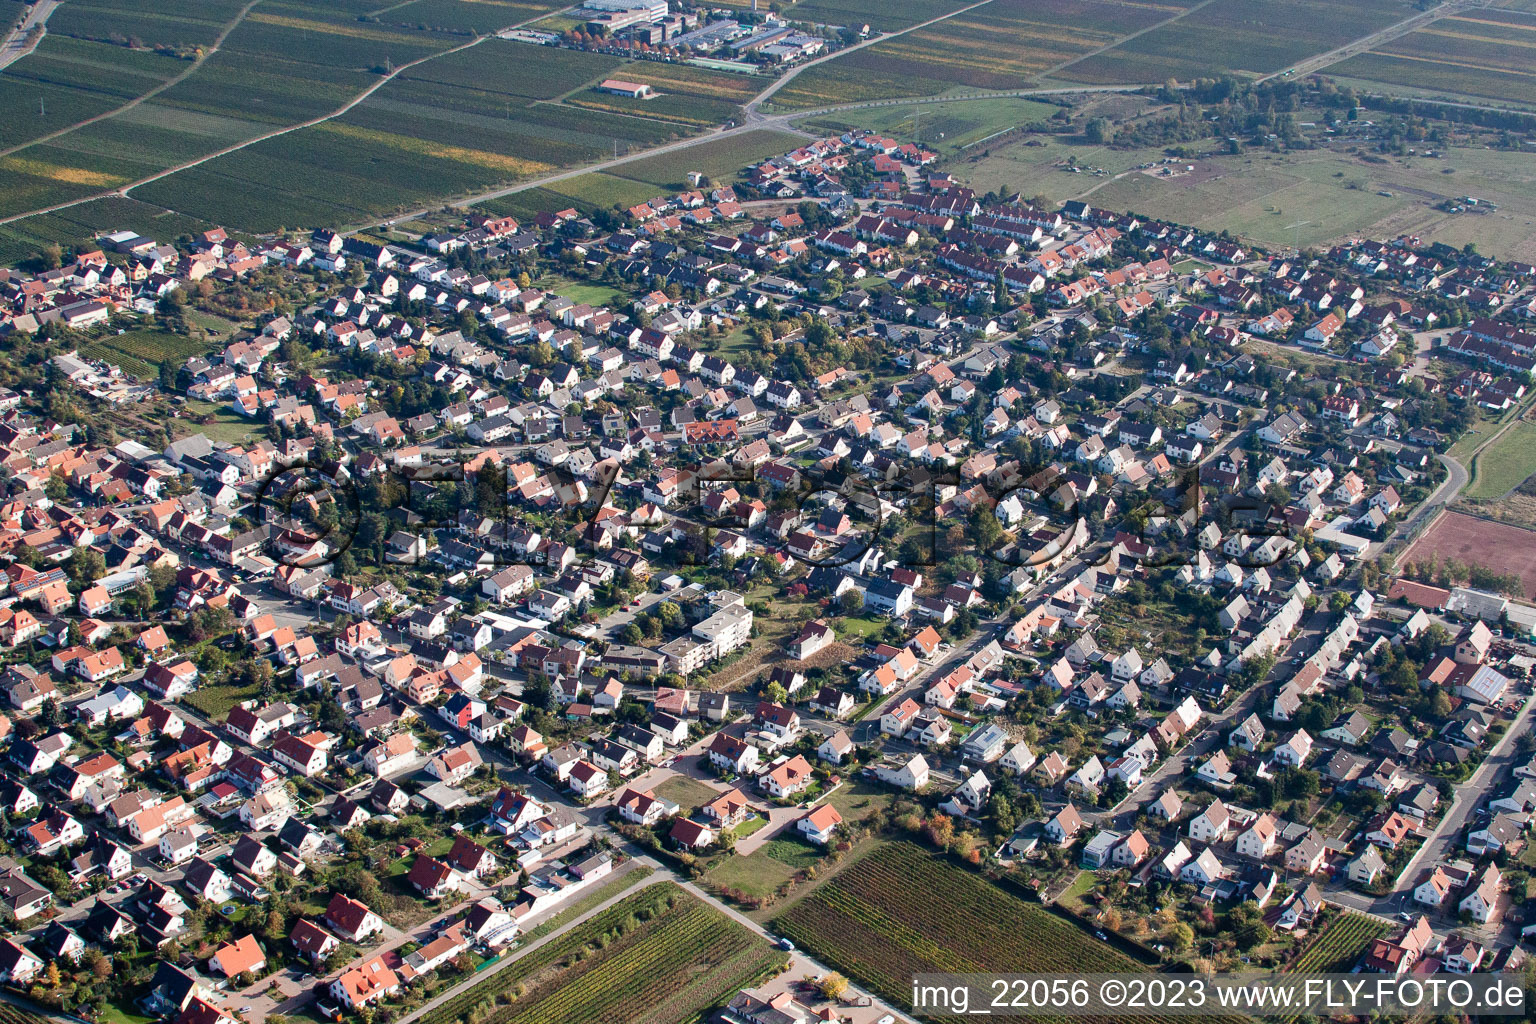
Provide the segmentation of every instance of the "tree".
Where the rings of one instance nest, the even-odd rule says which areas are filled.
[[[928,822],[925,828],[928,840],[934,845],[942,849],[946,849],[954,842],[955,830],[953,819],[943,814],[935,814]]]
[[[1175,952],[1183,953],[1192,947],[1194,939],[1194,931],[1187,923],[1177,922],[1170,927],[1168,934],[1168,939]]]
[[[57,698],[49,697],[43,704],[39,712],[38,720],[40,725],[46,730],[56,729],[62,720],[61,707]]]
[[[104,556],[93,548],[83,547],[76,549],[69,561],[69,574],[77,587],[86,588],[107,574]]]
[[[864,601],[862,592],[857,589],[849,589],[838,599],[844,614],[856,615],[863,609]]]
[[[777,682],[771,682],[766,687],[764,693],[767,700],[773,703],[782,705],[788,699],[788,694],[783,685]]]
[[[1106,145],[1112,138],[1112,123],[1108,118],[1098,117],[1089,120],[1085,126],[1085,138],[1091,145]]]
[[[835,1001],[841,999],[850,987],[846,978],[835,972],[830,972],[822,978],[819,984],[820,990],[824,998]]]

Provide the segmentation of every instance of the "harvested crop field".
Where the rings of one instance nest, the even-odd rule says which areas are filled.
[[[939,972],[976,973],[1125,972],[1145,970],[1146,966],[1043,908],[1013,896],[980,877],[930,854],[913,844],[902,842],[886,846],[834,877],[773,922],[775,929],[883,996],[903,1006],[911,1006],[911,980],[915,974]],[[934,913],[932,894],[945,893],[944,913]]]
[[[1518,575],[1522,582],[1526,599],[1536,598],[1536,532],[1507,524],[1492,522],[1457,512],[1445,512],[1398,557],[1399,564],[1452,560],[1469,565],[1479,566],[1497,573]]]
[[[1536,105],[1536,15],[1508,11],[1478,10],[1459,16],[1446,18],[1330,68],[1328,73],[1389,85],[1410,87],[1418,93],[1441,93]]]

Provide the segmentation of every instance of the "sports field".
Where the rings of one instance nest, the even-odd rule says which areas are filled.
[[[1453,560],[1468,565],[1479,566],[1500,574],[1513,574],[1519,576],[1524,586],[1524,594],[1527,599],[1536,598],[1536,532],[1507,524],[1491,522],[1457,512],[1445,512],[1401,554],[1398,560],[1400,565],[1425,562]]]

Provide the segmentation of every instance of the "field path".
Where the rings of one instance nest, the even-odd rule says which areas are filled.
[[[1119,92],[1128,92],[1146,88],[1146,83],[1130,85],[1043,88],[978,93],[969,95],[912,99],[864,101],[775,115],[762,115],[759,120],[642,150],[623,156],[601,160],[487,192],[452,200],[450,204],[461,208],[556,183],[587,174],[603,171],[635,161],[666,154],[758,130],[777,130],[815,139],[816,134],[793,127],[792,122],[827,114],[867,108],[976,101],[1003,98],[1023,98],[1052,95]],[[356,229],[415,218],[443,206],[439,204],[395,215],[386,222],[377,222]]]
[[[423,63],[466,50],[496,36],[492,33],[437,53],[424,56],[395,68],[337,110],[303,122],[275,129],[132,182],[117,189],[79,198],[28,212],[0,218],[1,225],[30,217],[50,213],[114,196],[126,197],[134,189],[267,140],[323,123],[346,114],[400,74]],[[543,13],[501,30],[516,29],[562,11]],[[253,0],[248,9],[260,0]]]
[[[837,58],[879,42],[883,42],[954,17],[992,2],[992,0],[979,0],[974,3],[953,10],[933,18],[894,32],[878,35],[799,65],[772,83],[744,106],[746,121],[752,123],[765,117],[759,113],[760,106],[785,85],[807,69]]]
[[[654,869],[652,874],[638,884],[626,888],[592,908],[521,948],[492,967],[471,976],[439,993],[419,1008],[399,1019],[398,1024],[412,1024],[448,1000],[504,969],[538,948],[558,938],[622,900],[627,899],[651,886],[671,882],[752,933],[775,943],[777,938],[766,928],[650,856],[636,849],[632,858],[634,863],[647,865]],[[788,973],[795,976],[826,974],[830,969],[799,950],[791,954]],[[907,1021],[906,1015],[899,1015],[895,1009],[850,981],[849,992],[852,998],[865,1000],[862,1005],[876,1008],[875,1012],[889,1012],[896,1020]]]
[[[1325,67],[1371,50],[1380,44],[1399,38],[1442,18],[1470,9],[1492,7],[1497,0],[1448,0],[1438,6],[1329,51],[1303,60],[1288,68],[1260,78],[1258,84],[1287,75],[1299,77],[1314,73]]]
[[[1077,63],[1101,55],[1110,50],[1123,45],[1143,35],[1164,27],[1178,21],[1216,1],[1217,0],[1200,0],[1202,1],[1168,18],[1116,40],[1091,52],[1074,57],[1043,71],[1038,77],[1048,79],[1057,73]]]
[[[1522,422],[1526,422],[1525,417],[1530,408],[1522,409],[1496,432],[1479,446],[1468,459],[1471,469],[1471,479],[1466,483],[1474,485],[1481,474],[1480,460],[1482,455],[1506,433]],[[1496,496],[1496,500],[1507,498],[1523,485],[1525,478],[1502,494]]]
[[[23,20],[10,32],[0,50],[0,69],[3,69],[22,57],[32,52],[46,34],[46,21],[62,0],[37,0]],[[27,42],[27,34],[35,27],[42,29],[35,40]]]
[[[53,132],[0,151],[0,157],[8,156],[18,151],[35,145],[39,145],[68,134],[82,127],[117,116],[141,104],[182,81],[201,67],[204,62],[217,51],[229,35],[244,19],[250,11],[261,0],[250,0],[221,31],[209,48],[192,61],[186,70],[116,108],[85,119]]]

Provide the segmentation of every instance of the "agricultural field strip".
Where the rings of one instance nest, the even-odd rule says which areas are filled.
[[[1000,79],[1036,80],[1068,65],[1115,48],[1146,33],[1168,25],[1218,0],[1200,0],[1188,8],[1169,13],[1170,5],[1161,8],[1113,0],[1090,4],[1101,16],[1093,18],[1080,11],[1076,17],[1053,20],[1050,11],[1001,3],[970,18],[957,18],[969,8],[945,16],[953,20],[944,35],[918,33],[899,47],[885,47],[877,56],[876,52],[825,67],[806,90],[791,89],[782,106],[842,93],[878,101],[886,94],[881,90],[900,90],[904,96],[948,97],[948,90],[959,87],[1004,89],[1012,83]],[[987,49],[999,34],[1027,41],[1024,47],[1000,56]],[[1136,21],[1111,26],[1114,10],[1123,18],[1141,17],[1156,9],[1169,16],[1142,26]],[[861,47],[850,47],[823,59],[828,60],[852,54]],[[889,59],[893,68],[886,74],[879,69],[882,59]],[[902,32],[868,42],[885,44]],[[923,30],[931,21],[906,31]]]
[[[890,33],[875,36],[800,65],[778,79],[761,92],[746,105],[749,121],[755,117],[761,104],[769,100],[771,96],[807,69],[846,55],[876,43],[883,42],[932,25],[991,3],[994,0],[980,0],[974,3],[958,8],[933,18]]]
[[[199,69],[207,59],[217,52],[225,40],[260,0],[250,0],[221,31],[209,48],[199,54],[184,71],[118,107],[85,119],[53,132],[0,151],[0,159],[32,146],[45,144],[88,125],[115,117],[138,106],[184,80]]]
[[[834,966],[869,984],[874,992],[904,1003],[910,998],[910,976],[931,971],[985,972],[1002,970],[1030,972],[1060,970],[1119,972],[1148,969],[1126,954],[1094,940],[1074,924],[1011,895],[987,881],[907,843],[894,843],[837,875],[774,921],[774,927]],[[931,892],[945,892],[950,913],[933,915]]]
[[[533,980],[532,989],[514,1003],[494,1011],[486,1020],[491,1024],[541,1020],[687,1020],[761,975],[780,956],[752,932],[721,919],[719,911],[671,883],[627,896],[565,932],[551,934],[550,939],[508,963],[516,966],[479,980],[438,1005],[419,1011],[428,1024],[444,1024],[510,987]],[[648,908],[653,917],[636,923],[616,939],[612,933],[637,912]],[[616,1016],[620,1004],[640,1011],[623,1017]]]
[[[1088,53],[1076,56],[1055,66],[1046,69],[1040,73],[1040,77],[1048,78],[1075,64],[1100,55],[1139,37],[1184,18],[1218,0],[1200,0],[1202,1],[1182,11],[1163,21],[1145,27]]]
[[[1385,922],[1367,915],[1346,911],[1334,920],[1312,943],[1286,972],[1291,973],[1315,972],[1328,973],[1347,971],[1372,940],[1392,930]]]
[[[1083,82],[1110,83],[1130,77],[1189,80],[1221,67],[1245,75],[1273,77],[1335,52],[1337,39],[1346,40],[1345,47],[1360,48],[1405,22],[1398,0],[1362,0],[1347,8],[1321,0],[1275,0],[1267,4],[1248,3],[1243,0],[1226,0],[1203,8],[1195,17],[1166,23],[1157,31],[1146,33],[1073,67],[1074,78]]]
[[[1354,40],[1326,53],[1307,59],[1295,65],[1295,75],[1311,74],[1356,55],[1369,52],[1384,43],[1396,40],[1463,10],[1486,6],[1486,0],[1449,0],[1439,6],[1428,11],[1421,12],[1363,38]],[[1268,81],[1290,71],[1286,69],[1260,77],[1259,82]]]
[[[402,73],[429,61],[466,50],[496,36],[483,36],[455,47],[421,57],[392,69],[342,107],[331,112],[304,122],[278,128],[156,173],[112,190],[63,202],[39,209],[0,218],[0,226],[33,216],[52,213],[84,203],[107,198],[115,195],[126,196],[134,189],[172,175],[201,165],[259,143],[305,128],[316,126],[346,114]],[[517,28],[546,16],[546,12],[510,27]]]
[[[451,204],[458,207],[469,207],[526,191],[542,188],[583,175],[607,171],[634,161],[666,155],[676,151],[730,138],[754,131],[768,129],[796,134],[806,138],[816,138],[817,134],[795,127],[795,122],[827,114],[873,107],[908,106],[916,104],[955,103],[998,99],[1077,94],[1128,92],[1155,86],[1161,83],[1135,83],[1097,86],[1067,86],[1027,89],[988,91],[957,97],[929,97],[853,102],[771,115],[762,115],[734,128],[675,141],[615,158],[610,158],[565,170],[543,177],[456,200]],[[391,220],[409,219],[422,216],[437,208],[433,206],[398,215]]]
[[[1448,16],[1352,55],[1334,72],[1373,84],[1427,88],[1437,93],[1536,102],[1536,72],[1532,72],[1532,50],[1536,43],[1536,22],[1528,14],[1479,9]]]
[[[1375,917],[1346,910],[1330,924],[1284,972],[1293,974],[1308,973],[1347,973],[1373,940],[1391,931],[1391,926]],[[1283,1024],[1287,1024],[1300,1018],[1298,1014],[1283,1018]]]
[[[684,139],[591,164],[581,165],[546,177],[457,200],[456,205],[465,207],[653,156],[766,127],[802,134],[789,123],[809,115],[879,105],[879,102],[859,102],[766,117],[760,115],[735,128],[709,135]],[[35,216],[55,213],[75,206],[116,196],[126,196],[134,189],[267,140],[342,116],[396,77],[428,61],[460,52],[484,40],[476,40],[458,47],[423,57],[394,69],[343,107],[322,116],[256,136],[110,191],[81,197],[28,212],[0,217],[0,226]],[[967,97],[950,97],[949,102],[1005,96],[1047,95],[1068,92],[1097,92],[1122,91],[1142,87],[1136,84],[1072,89],[1048,89],[1004,91]],[[886,38],[922,27],[993,1],[981,1],[881,38]],[[750,102],[758,103],[786,80],[780,79]],[[390,219],[408,219],[422,214],[433,207],[422,208]]]

